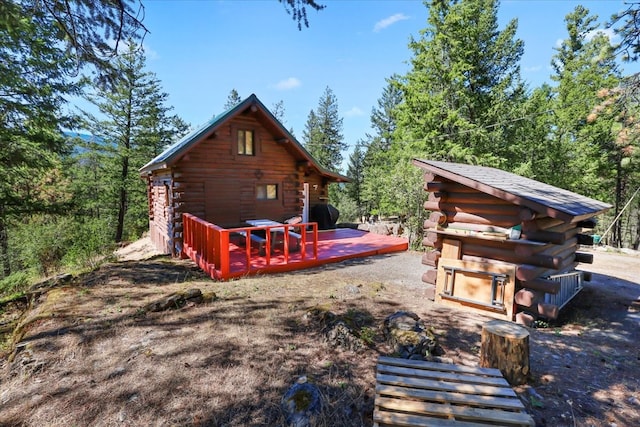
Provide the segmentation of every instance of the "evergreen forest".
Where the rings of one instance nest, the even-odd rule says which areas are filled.
[[[414,249],[420,247],[425,201],[421,172],[410,162],[415,157],[495,167],[573,191],[613,205],[596,230],[611,247],[640,248],[640,76],[622,74],[619,63],[636,60],[639,51],[640,3],[630,2],[624,12],[601,21],[581,5],[565,17],[566,37],[552,56],[550,83],[530,88],[520,76],[520,60],[526,47],[517,37],[517,19],[498,27],[499,0],[435,0],[425,2],[425,28],[408,42],[409,72],[389,76],[370,115],[372,132],[355,141],[344,141],[336,94],[327,86],[297,138],[326,169],[348,175],[353,182],[331,189],[331,203],[340,209],[342,222],[373,216],[402,218]],[[64,271],[93,268],[119,245],[139,238],[148,228],[146,187],[137,170],[190,129],[171,105],[159,79],[147,65],[143,43],[146,32],[142,3],[137,0],[7,0],[0,2],[0,256],[0,291],[5,294],[21,289],[32,280]],[[320,11],[326,7],[312,0],[279,0],[301,30],[309,25],[305,7]],[[89,112],[70,108],[74,98],[83,98],[94,107]],[[286,113],[282,101],[273,106],[274,115],[286,124]],[[234,88],[224,107],[230,108],[242,99]],[[611,41],[604,28],[614,31],[620,41],[614,45]]]

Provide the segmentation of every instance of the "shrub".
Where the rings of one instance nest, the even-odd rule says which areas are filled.
[[[70,240],[69,245],[62,259],[62,265],[72,267],[94,267],[100,258],[113,249],[110,233],[110,229],[104,221],[97,219],[90,219],[79,224],[75,224],[71,230],[67,230]]]
[[[0,280],[0,301],[17,295],[24,292],[30,284],[30,277],[28,273],[23,271],[19,271],[10,275],[4,279]]]
[[[112,250],[108,224],[99,219],[80,219],[69,217],[43,215],[33,217],[27,224],[14,226],[9,235],[12,271],[26,270],[38,275],[48,276],[58,271],[64,267],[77,268],[92,267],[102,255]]]

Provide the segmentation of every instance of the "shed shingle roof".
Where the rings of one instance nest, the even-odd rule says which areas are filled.
[[[527,207],[539,213],[566,221],[573,222],[592,217],[610,209],[611,205],[599,201],[570,191],[494,168],[488,167],[419,159],[414,159],[414,164],[437,175],[518,205]]]

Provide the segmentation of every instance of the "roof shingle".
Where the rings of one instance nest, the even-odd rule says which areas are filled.
[[[145,165],[139,169],[139,174],[144,175],[158,169],[166,168],[176,161],[185,153],[215,131],[219,127],[232,118],[248,108],[254,107],[263,114],[267,121],[271,122],[290,144],[286,144],[297,158],[308,162],[313,165],[320,175],[336,182],[350,182],[349,178],[338,173],[333,172],[321,166],[311,155],[279,121],[273,115],[253,93],[237,105],[216,116],[178,141],[169,146],[161,153]]]
[[[549,216],[572,222],[591,217],[610,209],[611,205],[573,192],[495,168],[421,159],[414,159],[414,164],[435,174],[515,204],[527,207],[537,212],[543,213]]]

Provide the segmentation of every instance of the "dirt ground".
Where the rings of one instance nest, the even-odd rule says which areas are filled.
[[[435,329],[444,356],[459,364],[477,365],[483,316],[439,306],[425,299],[419,253],[411,252],[356,260],[294,273],[253,277],[227,282],[213,282],[190,263],[154,254],[148,241],[142,240],[118,251],[120,260],[103,266],[97,270],[42,290],[29,307],[20,303],[4,308],[3,319],[22,313],[13,336],[17,345],[4,353],[0,370],[0,426],[153,426],[250,426],[287,424],[281,405],[283,395],[302,375],[319,387],[324,405],[316,426],[371,426],[377,355],[391,354],[380,328],[385,317],[399,310],[412,311]],[[515,388],[539,426],[640,426],[640,258],[637,253],[625,254],[596,250],[594,264],[581,267],[593,273],[593,279],[563,311],[560,319],[544,328],[530,329],[531,379],[528,385]],[[370,332],[365,348],[356,352],[333,347],[324,340],[322,318],[327,312],[357,320]],[[171,294],[196,288],[203,291],[205,302],[188,302],[176,310],[150,311],[151,304]]]

